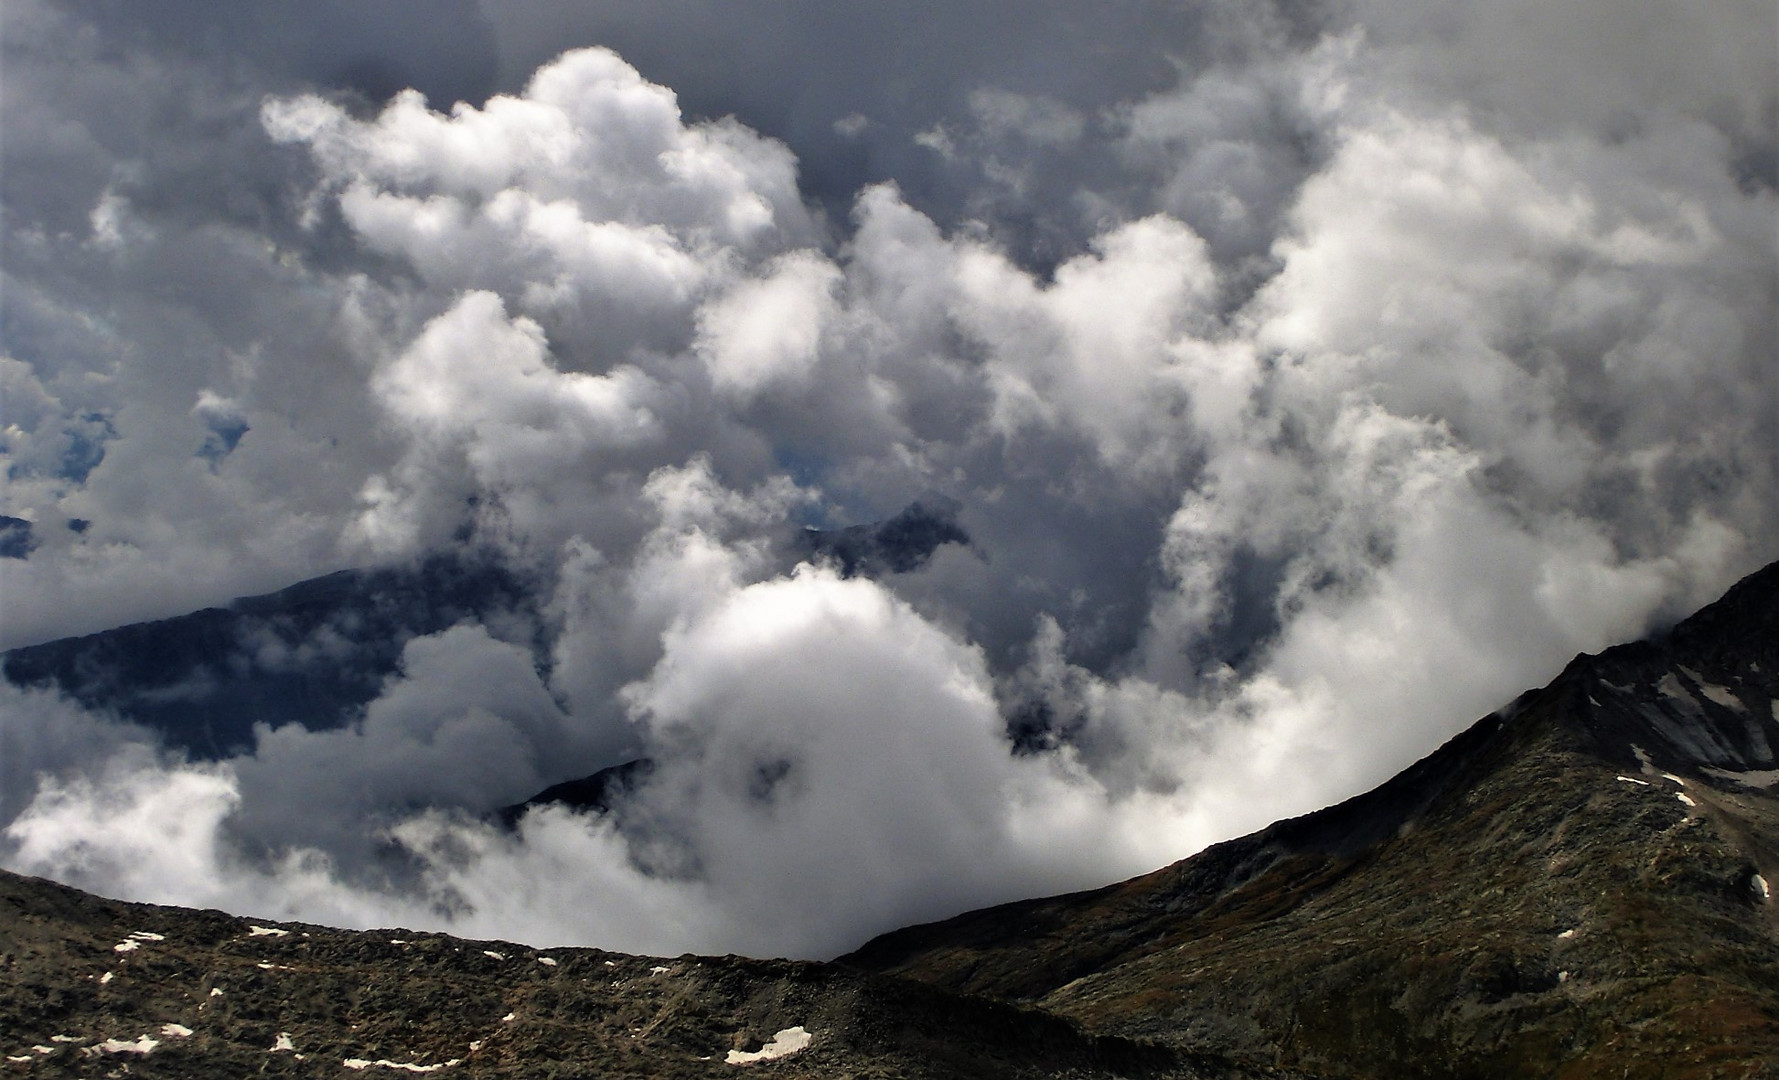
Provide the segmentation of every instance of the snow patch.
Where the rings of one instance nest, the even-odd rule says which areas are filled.
[[[516,1012],[510,1012],[502,1017],[500,1022],[512,1022],[516,1020]]]
[[[98,981],[100,985],[108,985],[115,977],[115,973],[108,971],[101,975]]]
[[[249,937],[256,937],[267,936],[278,937],[285,936],[290,932],[287,930],[250,924],[249,933]]]
[[[1616,776],[1617,780],[1645,786],[1650,786],[1648,782],[1637,778],[1621,775]]]
[[[1664,772],[1660,776],[1682,787],[1686,786],[1685,780],[1671,773]]]
[[[1556,936],[1560,939],[1571,939],[1575,936],[1576,931],[1573,927],[1562,932]]]
[[[805,1049],[812,1041],[812,1034],[799,1025],[776,1032],[771,1041],[756,1052],[729,1050],[725,1059],[728,1064],[741,1065],[781,1058]]]
[[[1684,793],[1679,793],[1675,797],[1685,805],[1689,807],[1694,807],[1697,805],[1694,800]]]
[[[51,1041],[55,1043],[77,1043],[82,1041],[81,1037],[66,1035],[56,1035],[51,1037]]]
[[[555,958],[544,956],[546,957],[539,957],[537,962],[543,965],[553,967],[558,966],[558,962]]]
[[[193,1029],[177,1023],[168,1022],[162,1025],[160,1033],[169,1038],[190,1038],[194,1033]]]
[[[505,954],[490,950],[483,950],[483,955],[498,961],[503,961],[507,958]]]
[[[157,942],[165,940],[165,936],[158,933],[143,931],[136,931],[129,934],[129,938],[139,941],[144,941]]]
[[[133,940],[126,940],[114,946],[114,951],[121,953],[126,953],[134,951],[140,948],[140,942]]]
[[[128,1053],[144,1055],[149,1054],[159,1045],[159,1041],[145,1034],[133,1041],[128,1041],[112,1038],[98,1044],[98,1049],[105,1053],[111,1054]]]
[[[1767,902],[1771,896],[1769,884],[1763,876],[1757,873],[1751,880],[1751,885],[1762,902]]]
[[[1699,680],[1699,688],[1704,697],[1717,704],[1738,713],[1746,714],[1747,708],[1737,696],[1727,688]]]
[[[426,1065],[409,1062],[397,1062],[386,1059],[373,1060],[352,1058],[343,1060],[343,1066],[348,1069],[363,1070],[375,1067],[419,1073],[430,1073],[454,1066],[460,1063],[462,1059],[451,1059],[446,1062]]]
[[[288,1032],[279,1032],[272,1046],[268,1049],[267,1053],[288,1052],[294,1052],[295,1046]]]
[[[668,966],[653,966],[650,970],[651,975],[659,975],[667,973],[671,970]]]

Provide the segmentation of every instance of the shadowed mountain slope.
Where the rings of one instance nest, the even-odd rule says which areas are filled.
[[[878,577],[890,573],[906,573],[920,568],[945,544],[969,545],[970,537],[956,521],[962,505],[941,496],[930,495],[909,505],[896,515],[885,520],[831,530],[804,529],[799,538],[799,553],[833,562],[844,576]]]
[[[984,996],[1034,1004],[1080,1020],[1090,1029],[1235,1052],[1333,1076],[1447,1077],[1560,1076],[1779,1076],[1779,921],[1767,885],[1779,869],[1779,806],[1773,750],[1779,735],[1779,565],[1746,578],[1723,598],[1659,638],[1577,658],[1555,681],[1474,726],[1392,781],[1356,799],[1221,845],[1150,875],[1091,892],[1011,904],[881,936],[842,961]]]
[[[493,813],[492,818],[508,829],[515,828],[528,811],[541,806],[560,806],[584,813],[606,814],[622,810],[624,799],[649,780],[657,767],[651,758],[639,758],[603,769],[591,775],[552,785],[523,802],[502,807]]]
[[[90,709],[112,713],[158,732],[169,745],[200,759],[218,759],[254,747],[254,723],[276,727],[292,722],[317,731],[349,723],[398,669],[404,645],[413,638],[437,633],[468,619],[507,624],[524,632],[533,620],[525,583],[495,562],[434,557],[412,566],[340,571],[261,596],[239,598],[224,607],[13,649],[0,655],[0,673],[17,686],[54,687]]]

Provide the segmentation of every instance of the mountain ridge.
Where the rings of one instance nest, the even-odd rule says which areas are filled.
[[[881,935],[840,962],[1072,1015],[1088,1028],[1218,1048],[1335,1076],[1477,1077],[1547,1073],[1568,1076],[1740,1076],[1779,1058],[1779,925],[1767,885],[1779,865],[1779,803],[1770,789],[1778,713],[1779,563],[1750,575],[1713,604],[1654,638],[1576,657],[1552,682],[1486,717],[1385,785],[1337,805],[1216,846],[1170,867],[1098,890],[999,906]],[[1452,892],[1479,898],[1454,908]]]

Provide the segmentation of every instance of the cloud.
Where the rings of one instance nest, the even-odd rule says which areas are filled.
[[[749,585],[695,621],[669,632],[662,660],[647,680],[628,687],[624,695],[649,725],[662,767],[641,795],[642,812],[661,814],[659,827],[687,845],[683,857],[722,902],[737,939],[750,951],[838,952],[876,926],[917,921],[1058,879],[1064,868],[1048,867],[1042,850],[1020,850],[1012,826],[1016,814],[1057,814],[1079,794],[1048,772],[1049,762],[1011,758],[1002,737],[990,680],[980,655],[937,629],[871,582],[804,568],[791,578]]]
[[[6,862],[118,894],[350,922],[401,921],[544,941],[825,955],[903,921],[1135,872],[1374,784],[1566,661],[1680,615],[1775,553],[1779,402],[1773,391],[1772,82],[1748,41],[1771,41],[1771,11],[1722,7],[1678,25],[1654,7],[1608,28],[1589,4],[1558,3],[1518,15],[1389,2],[1320,12],[1116,5],[1096,15],[789,3],[763,15],[690,4],[564,6],[537,1],[471,18],[460,55],[435,30],[378,54],[391,72],[442,49],[420,92],[331,74],[354,50],[317,28],[318,58],[255,69],[263,44],[232,22],[200,50],[75,5],[28,4],[9,23],[3,514],[33,522],[29,557],[0,560],[9,644],[177,613],[344,566],[472,545],[536,588],[536,618],[468,622],[405,643],[401,669],[362,712],[262,732],[253,752],[206,764],[166,757],[149,734],[34,690],[4,696]],[[867,580],[800,564],[799,528],[882,521],[929,495],[954,502],[970,541]],[[647,753],[659,769],[609,820],[540,809],[508,833],[480,818],[539,789]],[[1681,63],[1695,45],[1722,65]]]
[[[959,319],[991,351],[986,375],[995,397],[989,424],[1010,435],[1029,424],[1042,428],[1070,427],[1085,435],[1107,462],[1165,468],[1182,460],[1182,448],[1168,438],[1171,414],[1181,406],[1168,369],[1168,345],[1209,324],[1206,309],[1215,276],[1200,239],[1176,220],[1156,216],[1131,223],[1095,240],[1096,251],[1058,266],[1052,284],[1043,288],[996,253],[967,251],[954,272],[960,294]]]
[[[429,806],[482,814],[521,801],[564,776],[556,762],[586,752],[584,732],[575,732],[538,676],[529,655],[517,647],[494,639],[479,626],[462,625],[442,633],[411,640],[403,651],[401,672],[366,709],[362,720],[345,728],[313,732],[295,724],[257,731],[254,754],[233,763],[243,797],[231,825],[264,849],[321,845],[341,854],[348,842],[372,842],[363,824],[408,808]]]
[[[480,813],[519,799],[549,779],[548,763],[568,755],[566,723],[520,653],[469,627],[409,643],[401,675],[349,730],[262,730],[255,754],[213,767],[160,762],[141,752],[113,758],[97,781],[50,782],[8,828],[12,866],[111,890],[183,904],[265,904],[288,883],[277,912],[524,932],[539,940],[602,941],[639,949],[738,948],[759,953],[834,954],[882,924],[928,917],[1026,889],[1081,883],[1122,864],[1103,851],[1083,867],[1082,848],[1058,846],[1080,794],[1048,760],[1011,758],[1001,737],[991,682],[979,652],[939,631],[874,583],[806,568],[791,577],[744,586],[723,582],[665,636],[661,662],[623,694],[659,765],[625,817],[643,823],[626,836],[607,823],[548,809],[531,813],[515,838],[446,810]],[[398,844],[417,865],[421,885],[399,891],[362,872],[376,853],[354,847]],[[389,807],[433,806],[419,816],[390,818]],[[237,848],[244,838],[269,857],[250,859]],[[1035,828],[1033,819],[1053,819],[1065,828]]]
[[[820,357],[821,334],[833,315],[833,290],[842,278],[837,268],[816,253],[798,252],[782,256],[764,278],[742,282],[720,300],[701,309],[698,348],[719,391],[744,401],[772,382],[805,380]]]
[[[455,502],[478,492],[504,494],[538,483],[543,476],[585,467],[603,451],[656,440],[661,427],[649,403],[661,393],[650,377],[628,365],[600,375],[558,370],[551,362],[543,330],[529,317],[508,318],[500,297],[488,291],[465,292],[450,310],[430,321],[409,347],[372,377],[369,389],[393,422],[411,434],[412,446],[394,470],[394,484],[379,475],[367,480],[368,507],[357,523],[357,530],[373,547],[400,552],[416,549],[424,500]],[[450,508],[432,507],[434,514],[451,514]]]
[[[336,191],[343,222],[369,249],[399,258],[439,291],[491,290],[520,310],[552,322],[552,332],[577,366],[605,368],[638,348],[681,349],[696,301],[731,277],[736,264],[812,240],[817,233],[796,189],[794,161],[784,147],[730,121],[685,123],[672,90],[648,82],[609,49],[582,49],[565,54],[538,70],[519,96],[497,95],[478,108],[461,102],[446,113],[433,110],[418,92],[399,93],[373,120],[356,120],[342,106],[317,95],[268,100],[261,115],[273,141],[307,145],[320,169],[323,192]]]

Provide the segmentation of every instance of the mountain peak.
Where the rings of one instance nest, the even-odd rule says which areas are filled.
[[[1775,747],[1779,745],[1779,562],[1746,577],[1715,602],[1660,635],[1576,659],[1550,689],[1568,691],[1578,697],[1567,717],[1573,727],[1586,734],[1588,750],[1624,768],[1653,764],[1675,772],[1709,769],[1743,772],[1775,769]]]

